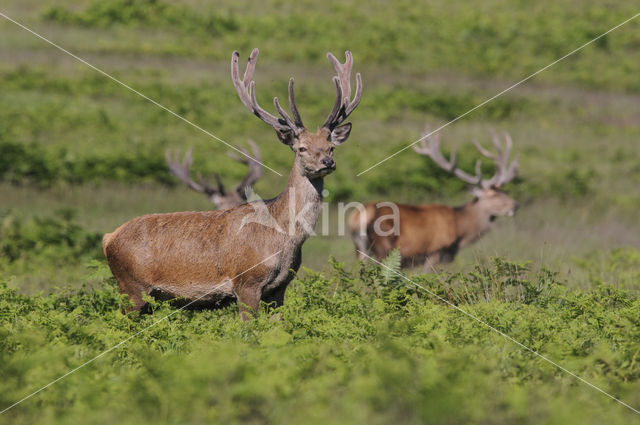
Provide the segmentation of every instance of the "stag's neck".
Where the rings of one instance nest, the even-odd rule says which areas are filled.
[[[456,229],[459,242],[459,247],[462,248],[474,242],[484,235],[491,228],[491,217],[489,213],[483,209],[480,201],[476,199],[460,207],[455,208],[454,212],[456,221]]]
[[[290,238],[301,243],[312,233],[321,211],[322,205],[323,178],[310,179],[304,175],[302,166],[296,158],[290,173],[288,183],[283,192],[275,199],[271,205],[272,214],[276,219],[283,231],[287,233]]]

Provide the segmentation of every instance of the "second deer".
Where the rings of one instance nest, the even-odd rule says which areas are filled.
[[[476,164],[476,175],[470,175],[456,166],[455,151],[448,161],[440,151],[440,133],[430,134],[428,128],[419,145],[413,147],[418,154],[428,156],[440,167],[472,186],[473,200],[459,207],[451,207],[439,204],[416,205],[398,204],[387,202],[373,202],[353,211],[349,218],[349,229],[356,248],[358,259],[366,260],[366,254],[370,253],[378,259],[384,259],[392,249],[399,249],[404,267],[424,264],[424,271],[432,269],[435,264],[452,261],[460,249],[476,241],[489,230],[494,219],[499,216],[513,216],[519,205],[502,190],[502,186],[515,178],[518,171],[518,158],[508,163],[513,143],[508,133],[504,133],[506,145],[502,146],[497,135],[493,133],[493,142],[496,153],[490,152],[474,141],[475,148],[484,156],[494,161],[496,168],[495,176],[483,180],[480,169],[480,160]]]
[[[208,200],[212,203],[219,209],[228,209],[242,204],[247,202],[248,192],[255,182],[260,179],[262,172],[262,168],[260,151],[255,142],[249,140],[253,154],[252,158],[243,148],[237,147],[244,155],[229,154],[233,159],[249,167],[248,172],[242,181],[237,185],[233,191],[227,192],[218,174],[214,172],[215,185],[210,184],[199,174],[197,183],[191,177],[190,168],[193,162],[192,149],[187,151],[182,161],[179,160],[179,152],[172,153],[169,149],[165,153],[165,157],[171,173],[185,184],[191,189],[206,196]]]

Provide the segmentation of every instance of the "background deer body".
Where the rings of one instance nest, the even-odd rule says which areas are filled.
[[[283,118],[278,118],[264,111],[257,103],[252,79],[258,52],[255,48],[250,57],[243,79],[238,74],[238,52],[232,55],[232,79],[241,100],[254,114],[273,127],[281,141],[291,147],[296,154],[285,191],[272,200],[254,202],[227,209],[208,212],[189,212],[147,215],[133,219],[103,238],[103,248],[111,269],[118,282],[121,292],[128,294],[137,310],[144,305],[142,294],[149,294],[163,299],[180,297],[196,306],[210,305],[217,306],[238,299],[243,320],[249,317],[247,313],[256,311],[261,300],[282,305],[286,287],[301,264],[301,246],[312,231],[321,210],[323,178],[335,170],[333,147],[347,140],[351,127],[350,123],[340,124],[358,105],[362,92],[361,76],[356,74],[357,84],[355,99],[350,101],[350,76],[352,57],[348,51],[346,64],[340,64],[332,54],[328,55],[338,74],[334,79],[337,94],[334,107],[322,127],[314,134],[304,128],[293,96],[293,78],[289,83],[289,101],[293,119],[281,108],[276,97],[273,104]]]
[[[475,199],[457,208],[438,204],[418,205],[396,204],[396,213],[388,204],[375,202],[368,204],[361,210],[354,210],[349,219],[349,226],[359,259],[367,259],[363,253],[371,252],[377,259],[383,259],[392,250],[398,248],[401,254],[403,267],[419,265],[424,262],[425,271],[430,267],[440,262],[449,262],[453,260],[460,249],[476,241],[489,230],[494,219],[498,216],[508,215],[512,216],[517,208],[517,203],[499,188],[516,176],[518,167],[517,158],[509,165],[508,160],[512,146],[511,138],[505,132],[506,142],[506,149],[502,149],[495,135],[493,140],[498,154],[492,154],[475,142],[476,147],[483,155],[495,160],[497,168],[496,174],[490,179],[483,181],[480,171],[480,163],[476,162],[476,175],[472,176],[457,168],[455,164],[455,152],[448,162],[439,151],[440,139],[438,135],[426,137],[419,146],[413,147],[416,152],[429,156],[440,166],[464,181],[475,186],[473,190]]]

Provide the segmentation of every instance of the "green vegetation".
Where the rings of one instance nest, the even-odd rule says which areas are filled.
[[[633,413],[426,293],[403,285],[377,268],[365,267],[350,272],[336,262],[328,275],[311,272],[292,283],[279,322],[271,320],[266,310],[257,321],[241,323],[235,306],[216,311],[182,311],[155,325],[156,320],[176,311],[163,303],[155,303],[154,314],[126,318],[119,313],[119,294],[109,278],[99,288],[28,297],[4,287],[0,290],[2,375],[0,397],[3,406],[141,330],[139,336],[6,414],[13,423],[54,423],[95,422],[226,423],[463,423],[630,423]],[[637,387],[640,376],[640,298],[605,284],[585,292],[569,291],[551,272],[529,273],[522,265],[501,261],[468,275],[415,276],[416,282],[453,301],[461,308],[632,404],[640,403]]]
[[[229,52],[211,49],[211,39],[246,49],[251,47],[250,40],[263,40],[265,56],[285,60],[320,62],[326,51],[350,49],[360,53],[360,61],[423,73],[425,69],[463,70],[472,75],[501,76],[518,76],[535,71],[543,63],[549,63],[637,13],[632,4],[611,0],[604,2],[592,0],[581,2],[579,9],[557,2],[519,2],[515,5],[505,0],[494,0],[478,8],[463,0],[455,3],[440,1],[418,4],[409,0],[396,1],[391,9],[385,2],[368,3],[333,1],[319,3],[309,0],[288,4],[274,0],[263,8],[248,8],[244,2],[227,2],[213,6],[201,1],[195,6],[178,5],[162,0],[120,0],[108,2],[91,0],[84,7],[52,6],[42,11],[42,17],[50,21],[87,27],[110,28],[119,26],[139,30],[151,28],[168,31],[185,41],[155,45],[128,46],[127,50],[134,51],[141,48],[158,53],[226,58]],[[639,91],[640,85],[632,72],[638,60],[640,42],[636,35],[639,24],[632,21],[624,33],[603,37],[586,54],[570,60],[566,70],[551,79],[562,82],[570,81],[590,86]],[[617,66],[610,67],[608,62],[615,62]]]
[[[330,236],[313,236],[303,247],[303,269],[291,285],[278,322],[266,311],[254,322],[240,323],[236,305],[220,311],[181,311],[153,301],[154,314],[124,318],[119,309],[121,299],[102,254],[101,236],[134,216],[148,213],[212,208],[208,201],[171,178],[164,162],[164,150],[194,148],[194,175],[218,172],[229,185],[241,180],[247,169],[227,157],[227,147],[11,23],[0,18],[0,370],[0,410],[169,314],[175,314],[0,417],[3,423],[401,423],[475,423],[626,424],[637,418],[632,412],[427,293],[432,292],[639,409],[640,405],[640,252],[639,191],[640,17],[445,128],[441,136],[444,154],[456,150],[460,167],[471,171],[478,156],[470,142],[475,139],[490,147],[490,129],[510,132],[520,157],[520,176],[505,189],[523,205],[516,217],[496,219],[495,229],[434,275],[408,275],[422,290],[387,269],[356,263],[349,237],[339,236],[338,202],[389,200],[414,203],[443,202],[454,205],[470,200],[466,186],[409,149],[359,177],[355,175],[419,138],[427,122],[435,129],[638,12],[633,2],[613,0],[430,2],[266,1],[257,6],[248,0],[107,0],[6,0],[1,11],[231,144],[245,147],[248,137],[257,141],[265,163],[284,176],[265,171],[255,189],[263,199],[276,195],[285,184],[292,156],[268,128],[241,105],[229,79],[229,58],[234,49],[246,56],[254,46],[261,50],[256,79],[258,101],[267,108],[273,96],[285,96],[288,76],[296,78],[296,99],[307,127],[314,128],[329,112],[335,95],[325,52],[351,50],[364,82],[364,98],[351,119],[354,125],[350,141],[336,150],[337,171],[327,179]],[[400,258],[393,252],[384,263],[396,271]],[[482,172],[492,174],[494,165],[484,162]]]

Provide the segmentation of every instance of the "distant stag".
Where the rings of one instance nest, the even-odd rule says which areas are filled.
[[[286,288],[301,264],[301,247],[314,228],[322,207],[323,178],[335,170],[336,164],[333,158],[333,147],[347,141],[352,124],[343,122],[359,104],[362,93],[362,79],[357,73],[355,96],[351,101],[350,77],[353,60],[350,52],[346,52],[346,61],[343,65],[331,54],[327,54],[338,75],[333,78],[336,94],[334,106],[326,120],[316,132],[310,132],[304,127],[294,99],[293,79],[289,80],[288,92],[291,117],[280,105],[277,97],[273,104],[282,117],[275,117],[258,105],[253,77],[259,50],[253,49],[243,76],[238,73],[238,51],[232,54],[231,69],[232,81],[243,104],[256,116],[274,128],[279,139],[294,151],[295,157],[286,188],[275,199],[253,202],[224,210],[144,215],[131,220],[103,237],[103,249],[120,289],[133,303],[133,311],[144,307],[143,293],[163,299],[179,298],[189,306],[220,306],[237,299],[242,319],[246,320],[256,313],[261,300],[276,306],[283,303]]]
[[[227,192],[218,174],[214,172],[215,186],[209,183],[199,174],[197,183],[191,177],[190,168],[193,162],[192,149],[187,151],[182,161],[179,160],[179,152],[172,153],[169,149],[165,153],[165,157],[171,173],[185,184],[191,189],[206,196],[208,200],[214,204],[218,209],[228,209],[242,204],[247,202],[248,191],[262,175],[262,169],[260,151],[257,145],[251,140],[248,141],[252,148],[253,156],[250,156],[247,151],[240,147],[238,148],[244,155],[229,154],[233,159],[249,167],[248,173],[241,182],[237,185],[233,191]]]
[[[473,200],[461,206],[453,208],[445,205],[436,204],[418,205],[394,204],[387,202],[373,202],[353,211],[349,218],[349,229],[356,247],[358,259],[366,259],[365,253],[370,253],[378,259],[384,259],[392,249],[399,249],[404,267],[411,267],[424,263],[424,271],[431,269],[435,264],[452,261],[460,249],[476,241],[490,229],[492,223],[497,216],[513,216],[518,207],[517,203],[501,190],[502,186],[515,178],[518,170],[518,160],[517,156],[509,165],[509,158],[513,143],[509,134],[504,132],[505,146],[502,146],[497,134],[493,134],[493,144],[497,153],[490,152],[474,141],[475,148],[484,156],[494,161],[496,166],[496,174],[488,180],[481,177],[481,161],[476,161],[476,175],[470,175],[456,166],[455,151],[447,161],[440,151],[440,137],[439,133],[425,137],[413,148],[417,153],[428,156],[440,167],[472,186]],[[430,133],[428,128],[424,136]]]

